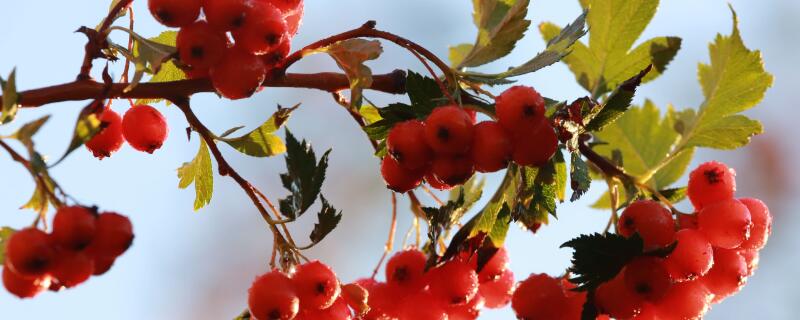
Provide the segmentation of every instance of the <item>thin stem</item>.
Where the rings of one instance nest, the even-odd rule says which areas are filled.
[[[384,261],[388,255],[393,249],[394,245],[394,241],[397,225],[397,201],[395,192],[391,192],[392,216],[388,238],[384,248],[384,251],[378,263],[373,271],[371,278],[375,278],[379,271]]]
[[[445,204],[442,200],[435,195],[431,189],[424,185],[421,185],[422,189],[440,206],[444,206]]]
[[[119,13],[131,4],[134,0],[121,0],[111,9],[96,32],[86,32],[86,36],[90,38],[85,46],[85,53],[77,80],[79,81],[83,81],[91,79],[90,75],[92,67],[92,61],[98,57],[98,53],[104,48],[103,43],[107,48],[107,35],[105,31],[109,28]],[[81,29],[89,29],[85,27]]]

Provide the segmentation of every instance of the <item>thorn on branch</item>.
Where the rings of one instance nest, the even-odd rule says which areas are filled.
[[[366,22],[361,26],[361,28],[366,29],[375,29],[377,24],[378,23],[374,20],[370,20]]]

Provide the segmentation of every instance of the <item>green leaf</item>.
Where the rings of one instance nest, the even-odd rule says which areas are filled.
[[[102,122],[94,112],[94,111],[103,107],[103,100],[96,100],[91,103],[82,109],[78,116],[74,130],[72,139],[66,151],[62,157],[51,166],[56,166],[68,156],[72,152],[83,145],[102,130]]]
[[[418,119],[425,119],[431,113],[434,108],[448,102],[444,98],[440,88],[435,80],[417,73],[410,70],[407,72],[406,85],[406,90],[410,100],[412,109]]]
[[[5,259],[6,246],[8,239],[17,231],[13,229],[8,227],[3,227],[1,228],[0,229],[0,264],[4,264]]]
[[[27,146],[32,145],[32,138],[50,118],[50,115],[46,115],[36,120],[30,122],[26,124],[21,127],[14,133],[10,136],[20,141]]]
[[[609,124],[617,120],[630,106],[637,88],[641,83],[642,79],[647,75],[652,68],[652,65],[649,65],[634,77],[627,80],[620,85],[605,101],[600,109],[598,109],[597,113],[591,116],[589,121],[584,128],[589,131],[599,131]]]
[[[160,69],[147,81],[153,83],[162,82],[167,82],[178,81],[187,79],[186,75],[171,59],[161,64]],[[156,37],[150,38],[147,40],[157,43],[169,46],[176,46],[176,41],[177,33],[173,31],[166,31]],[[138,105],[144,104],[147,105],[157,103],[162,101],[165,99],[139,99],[134,102]]]
[[[501,248],[504,244],[508,230],[510,226],[511,220],[511,211],[505,203],[497,214],[494,225],[490,232],[488,234],[488,238],[495,248]]]
[[[220,139],[241,153],[255,157],[271,157],[286,152],[286,147],[281,139],[274,133],[287,122],[291,114],[299,105],[289,108],[281,108],[279,105],[278,109],[269,119],[256,129],[240,137],[234,138],[224,138],[220,137]]]
[[[660,189],[659,193],[672,203],[677,203],[685,199],[688,193],[688,187],[681,187],[679,188],[673,188],[661,190]],[[656,196],[652,196],[653,200],[659,201]]]
[[[463,194],[464,202],[460,209],[465,212],[469,210],[482,196],[485,183],[485,179],[483,178],[478,179],[478,175],[473,175],[467,182],[449,191],[449,201],[457,201],[459,197]]]
[[[177,31],[165,31],[155,38],[148,39],[130,30],[119,27],[112,27],[113,29],[127,32],[134,39],[134,45],[131,53],[124,47],[111,43],[110,47],[128,58],[135,65],[135,71],[130,83],[124,90],[126,92],[130,91],[140,83],[145,73],[157,75],[160,71],[162,66],[170,60],[174,56],[177,51],[175,46],[177,35]],[[166,80],[172,77],[177,77],[174,69],[161,76]]]
[[[16,68],[14,68],[10,74],[7,81],[0,77],[0,87],[2,87],[2,109],[0,115],[0,125],[8,123],[14,120],[19,108],[19,95],[16,88]]]
[[[386,138],[390,129],[397,123],[416,118],[416,115],[412,107],[408,105],[400,103],[393,103],[386,107],[377,109],[379,114],[382,119],[363,127],[365,132],[372,140],[382,140]]]
[[[435,247],[440,237],[461,219],[464,211],[459,209],[464,206],[464,195],[462,192],[457,199],[453,201],[449,201],[444,205],[438,208],[424,207],[422,209],[429,223],[428,236],[431,244]]]
[[[570,170],[571,188],[573,192],[569,201],[576,201],[589,189],[591,182],[588,166],[581,156],[579,152],[572,152],[571,155],[571,166]]]
[[[472,50],[474,46],[471,44],[465,43],[454,46],[450,46],[449,51],[449,56],[448,56],[450,63],[451,67],[456,67],[462,63],[467,56]]]
[[[586,291],[596,289],[599,285],[612,279],[621,271],[624,266],[634,258],[642,254],[644,248],[642,238],[637,234],[627,238],[614,234],[602,234],[597,233],[590,235],[582,235],[561,245],[561,249],[568,247],[574,249],[570,271],[574,275],[569,281],[578,285],[577,290]]]
[[[291,219],[299,217],[316,201],[321,189],[328,163],[328,157],[331,150],[326,151],[318,162],[314,151],[308,143],[304,140],[300,143],[287,128],[286,133],[286,141],[287,151],[285,157],[287,173],[281,174],[281,179],[284,187],[291,192],[291,195],[279,201],[280,210],[283,215]]]
[[[196,211],[210,203],[213,193],[213,175],[211,159],[208,147],[204,139],[200,139],[200,146],[197,154],[191,162],[185,163],[177,170],[179,179],[179,188],[184,189],[193,183],[195,186],[195,193],[194,210]]]
[[[345,73],[349,79],[351,91],[351,108],[362,105],[362,92],[364,88],[369,88],[372,84],[372,70],[363,64],[367,61],[376,59],[382,54],[383,50],[379,41],[375,40],[353,39],[348,39],[317,50],[316,52],[323,52],[328,54],[334,59],[337,64]]]
[[[338,211],[328,203],[324,196],[320,195],[322,203],[322,207],[318,215],[318,223],[315,224],[310,236],[311,244],[316,244],[323,240],[330,232],[334,230],[337,225],[341,221],[342,215],[341,211]]]
[[[367,125],[377,122],[383,119],[380,114],[378,108],[372,105],[364,105],[359,109],[359,113],[363,118]]]
[[[507,55],[513,50],[516,44],[523,36],[531,22],[525,19],[530,0],[473,0],[474,12],[473,16],[474,22],[479,31],[474,44],[468,54],[461,60],[456,69],[467,67],[476,67],[494,61]]]
[[[29,209],[34,211],[42,215],[46,214],[49,207],[50,199],[47,192],[54,193],[55,182],[46,174],[42,174],[44,183],[44,185],[37,180],[36,181],[36,186],[33,194],[29,200],[20,209]]]
[[[561,149],[557,150],[552,159],[554,164],[555,174],[555,189],[557,198],[560,202],[564,202],[565,198],[567,182],[567,174],[566,163]]]

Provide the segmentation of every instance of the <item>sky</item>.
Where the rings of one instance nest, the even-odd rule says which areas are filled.
[[[179,190],[175,169],[193,157],[199,145],[196,136],[187,142],[185,119],[177,108],[158,104],[170,124],[171,134],[161,150],[150,156],[126,146],[112,157],[98,162],[85,150],[78,150],[50,173],[78,201],[130,216],[137,236],[133,247],[115,263],[111,271],[76,288],[21,301],[0,291],[0,319],[230,319],[246,308],[246,290],[255,276],[267,271],[273,238],[243,192],[230,179],[215,176],[212,204],[197,212],[192,211],[193,190]],[[798,206],[798,173],[789,167],[800,151],[794,139],[798,133],[794,95],[800,80],[800,69],[794,58],[800,44],[790,39],[793,30],[800,30],[800,3],[788,0],[760,1],[730,0],[739,15],[741,32],[747,47],[760,49],[775,80],[763,103],[745,114],[763,122],[767,131],[748,147],[734,151],[699,150],[692,166],[711,159],[722,160],[738,169],[738,194],[760,198],[769,204],[775,219],[773,235],[761,258],[761,266],[741,293],[714,307],[706,319],[791,319],[800,281],[791,276],[800,257],[795,249],[800,243],[790,230],[800,227],[800,221],[792,210]],[[390,198],[379,176],[379,164],[360,130],[327,93],[312,90],[268,88],[249,100],[229,101],[207,93],[193,98],[194,111],[217,134],[240,124],[252,129],[273,114],[278,104],[288,106],[303,103],[287,124],[295,135],[309,140],[319,153],[332,147],[328,176],[322,192],[344,215],[339,228],[305,255],[329,263],[345,283],[370,275],[381,254],[389,226]],[[16,66],[18,88],[25,90],[71,81],[79,70],[85,37],[72,31],[83,25],[94,26],[106,15],[109,0],[56,1],[30,0],[0,3],[0,74],[6,75]],[[368,20],[376,20],[380,28],[414,40],[444,58],[449,45],[473,41],[476,32],[471,22],[470,0],[340,1],[307,0],[305,22],[294,42],[295,49],[329,35],[356,27]],[[697,62],[708,62],[707,44],[719,33],[730,34],[732,17],[724,0],[665,0],[640,40],[667,35],[683,37],[683,47],[662,78],[642,86],[634,100],[639,104],[647,97],[661,107],[696,108],[703,100],[696,74]],[[577,202],[561,204],[559,218],[535,235],[512,226],[507,243],[517,281],[533,273],[561,274],[568,265],[571,252],[557,246],[578,234],[601,231],[609,213],[587,208],[603,192],[602,184],[594,184],[591,191]],[[66,149],[74,121],[84,102],[69,102],[22,110],[16,124],[0,127],[0,135],[10,133],[20,124],[48,114],[54,115],[35,140],[40,151],[54,160]],[[35,215],[19,208],[33,192],[33,183],[22,167],[0,154],[0,225],[18,228],[28,225]],[[273,200],[285,196],[278,179],[284,165],[283,158],[251,158],[222,147],[228,161]],[[567,101],[586,95],[563,63],[518,79],[520,84],[534,86],[545,95]],[[534,26],[548,20],[564,26],[581,13],[577,1],[543,0],[532,2],[528,17]],[[545,47],[534,27],[508,57],[478,69],[482,71],[500,71],[527,60]],[[424,70],[414,56],[386,42],[383,56],[369,65],[376,74],[398,69]],[[152,37],[164,30],[147,12],[145,0],[134,1],[137,33]],[[336,66],[327,56],[311,56],[291,68],[292,72],[336,71]],[[296,238],[303,243],[316,221],[312,213],[289,226]],[[398,244],[412,221],[407,199],[400,198]],[[406,100],[402,97],[366,91],[367,97],[379,105]],[[484,313],[480,319],[509,319],[512,315],[508,308]],[[487,191],[499,184],[500,175],[487,175]],[[112,108],[123,113],[129,105],[119,100]],[[124,42],[123,34],[112,34],[114,40]],[[111,66],[118,76],[121,64]],[[422,201],[431,204],[431,199],[421,194]]]

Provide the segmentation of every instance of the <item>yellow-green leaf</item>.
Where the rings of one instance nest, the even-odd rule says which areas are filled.
[[[473,0],[474,11],[473,16],[474,23],[478,29],[478,33],[475,43],[471,49],[457,65],[457,69],[468,67],[476,67],[494,61],[507,55],[513,50],[516,44],[523,36],[531,22],[525,19],[530,0]]]
[[[383,50],[379,41],[375,40],[353,39],[348,39],[317,50],[316,52],[323,52],[328,54],[334,59],[337,64],[345,73],[349,79],[351,91],[351,107],[360,106],[362,101],[362,92],[364,88],[369,88],[372,84],[372,70],[363,64],[367,61],[376,59],[382,54]]]
[[[91,138],[102,130],[101,126],[102,122],[93,111],[102,107],[103,101],[101,100],[95,100],[81,110],[75,125],[72,139],[64,155],[51,166],[55,166],[65,159],[68,155],[91,139]]]
[[[16,116],[19,106],[18,102],[19,96],[16,87],[16,69],[13,69],[9,76],[7,81],[0,77],[0,87],[2,87],[2,109],[0,115],[0,125],[11,122]]]
[[[256,129],[243,136],[236,138],[219,138],[241,153],[256,157],[268,157],[277,155],[286,152],[286,147],[282,140],[278,136],[274,134],[287,121],[291,114],[298,106],[286,109],[280,107],[269,119]]]
[[[179,188],[185,189],[194,182],[196,195],[194,203],[194,210],[196,211],[210,203],[213,192],[213,174],[210,154],[206,141],[200,138],[200,145],[199,150],[195,158],[190,162],[184,163],[178,170],[179,184]]]
[[[13,134],[12,133],[12,137],[20,141],[27,146],[32,144],[32,138],[50,118],[50,115],[47,115],[36,120],[30,122],[24,125]]]
[[[461,64],[474,47],[472,44],[465,43],[449,47],[449,53],[448,58],[452,67],[456,67]]]
[[[12,234],[16,232],[14,229],[7,227],[4,227],[0,228],[0,264],[4,264],[5,254],[5,249],[7,240],[11,237]]]
[[[375,123],[383,119],[380,114],[380,112],[378,108],[372,105],[363,105],[359,110],[360,115],[363,117],[367,125]]]

